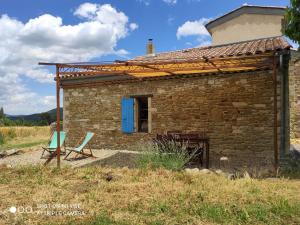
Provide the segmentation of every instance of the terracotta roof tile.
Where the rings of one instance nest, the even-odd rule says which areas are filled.
[[[251,55],[258,56],[262,54],[288,49],[292,46],[282,37],[274,37],[272,38],[268,38],[248,41],[223,45],[193,48],[156,54],[155,56],[143,56],[137,57],[127,61],[129,62],[134,62],[127,68],[126,62],[122,63],[91,65],[86,65],[82,64],[76,65],[70,65],[71,70],[68,71],[68,69],[61,73],[62,80],[70,78],[76,78],[102,76],[103,80],[119,80],[139,78],[167,76],[165,77],[181,74],[194,74],[214,72],[215,68],[210,70],[209,68],[203,69],[199,64],[199,68],[197,68],[193,65],[188,66],[188,61],[208,59],[216,58],[214,59],[222,58],[226,61],[237,61],[232,57],[241,57]],[[222,72],[252,71],[256,69],[261,69],[266,67],[260,65],[257,67],[244,64],[241,62],[240,68],[224,68]],[[152,65],[149,70],[143,70],[140,68],[148,68],[139,66],[141,65],[134,66],[134,63],[141,63],[150,64],[157,62],[157,65]],[[181,63],[186,68],[183,70],[176,66]],[[168,71],[174,69],[171,75]],[[131,70],[128,75],[126,70]],[[163,66],[168,65],[167,69]],[[261,57],[269,57],[269,55]],[[119,73],[123,75],[115,75]]]
[[[237,56],[261,54],[273,51],[278,51],[291,48],[291,46],[285,39],[284,37],[270,37],[272,38],[267,38],[248,41],[216,46],[210,46],[194,48],[186,49],[182,50],[159,53],[154,56],[140,56],[135,58],[129,61],[147,62],[166,61],[179,60],[177,61],[192,59],[199,59],[204,57],[209,58],[224,58]]]

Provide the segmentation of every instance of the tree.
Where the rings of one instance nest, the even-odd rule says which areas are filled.
[[[41,119],[45,121],[46,121],[46,122],[49,126],[51,123],[51,117],[49,113],[45,112],[45,113],[40,114]]]
[[[294,41],[299,44],[298,52],[299,50],[300,52],[300,0],[290,0],[291,6],[286,9],[285,20],[284,28],[283,29],[283,33],[287,36]]]
[[[4,116],[4,110],[2,106],[0,109],[0,119],[4,118],[5,114]]]

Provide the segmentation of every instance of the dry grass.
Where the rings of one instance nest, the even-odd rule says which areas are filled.
[[[0,131],[4,136],[5,137],[13,135],[14,137],[19,138],[35,137],[40,136],[45,136],[45,135],[49,138],[50,131],[50,127],[48,126],[35,126],[31,127],[0,127]]]
[[[49,141],[50,132],[50,128],[47,126],[35,126],[33,127],[0,127],[0,137],[4,138],[4,143],[0,144],[0,149],[20,148],[29,147],[47,142],[48,139]]]
[[[283,179],[264,180],[248,179],[229,180],[215,175],[190,175],[183,172],[173,172],[161,169],[157,170],[119,169],[114,169],[95,167],[91,168],[71,169],[65,168],[60,171],[48,168],[28,167],[24,168],[12,169],[3,168],[0,177],[0,213],[0,224],[101,224],[154,224],[237,224],[300,224],[300,181]],[[47,216],[33,213],[25,214],[12,214],[4,211],[11,206],[32,206],[35,212],[37,204],[56,204],[81,204],[81,209],[85,212],[86,216]],[[109,171],[113,174],[114,179],[109,182],[104,178]]]

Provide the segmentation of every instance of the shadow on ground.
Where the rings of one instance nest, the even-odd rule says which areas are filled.
[[[87,165],[85,166],[95,166],[110,167],[114,168],[121,167],[135,168],[137,165],[137,158],[139,154],[133,153],[127,153],[119,152],[117,153],[104,159],[100,160],[90,163]]]

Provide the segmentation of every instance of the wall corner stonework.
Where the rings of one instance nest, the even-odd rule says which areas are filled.
[[[290,134],[291,138],[300,138],[300,52],[292,51],[291,52],[291,57],[289,65],[289,92],[290,114]]]

